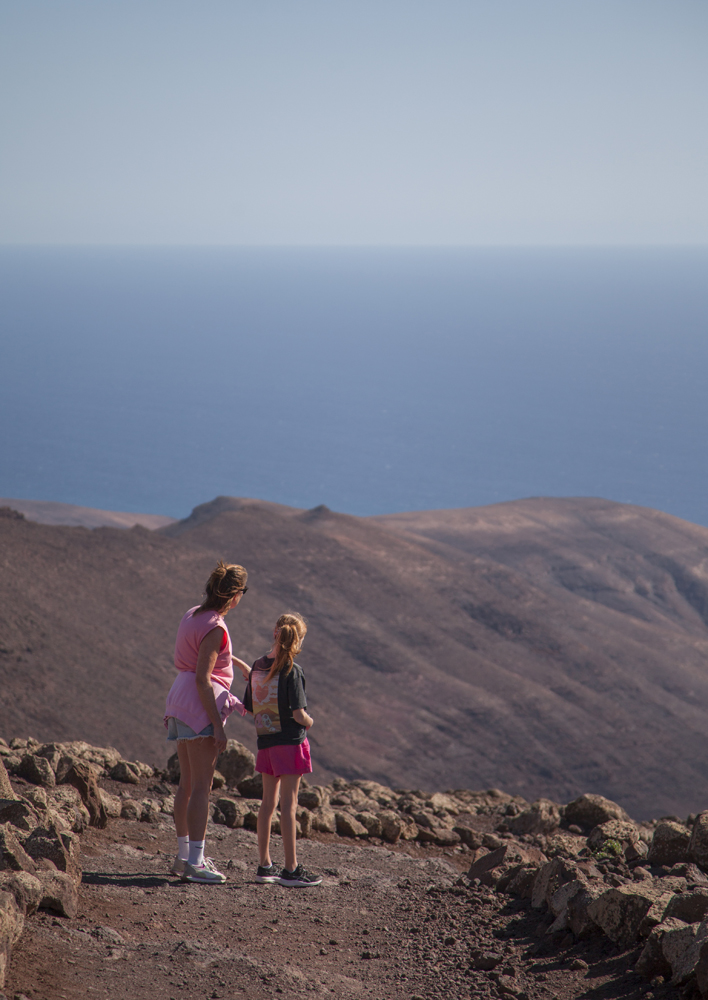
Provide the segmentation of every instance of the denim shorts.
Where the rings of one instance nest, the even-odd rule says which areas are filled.
[[[197,733],[190,727],[175,717],[169,717],[167,730],[168,732],[167,741],[175,741],[192,740],[210,737],[214,737],[214,728],[211,722],[201,731]]]

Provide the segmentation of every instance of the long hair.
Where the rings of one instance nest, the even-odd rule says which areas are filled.
[[[303,617],[297,613],[290,612],[282,614],[277,621],[275,626],[277,647],[276,655],[266,679],[269,682],[275,674],[282,673],[286,676],[292,669],[295,656],[300,652],[303,641],[307,631],[307,625]]]
[[[221,612],[238,591],[245,587],[247,579],[247,572],[242,566],[234,564],[226,564],[220,559],[218,564],[211,574],[205,586],[206,597],[194,613],[195,615],[211,610]]]

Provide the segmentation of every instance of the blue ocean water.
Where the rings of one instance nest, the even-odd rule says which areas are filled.
[[[193,506],[221,494],[252,496],[303,507],[325,503],[335,510],[359,514],[477,505],[529,496],[600,496],[654,507],[708,525],[707,402],[708,249],[12,248],[0,248],[0,496],[61,501],[102,508],[185,516]]]

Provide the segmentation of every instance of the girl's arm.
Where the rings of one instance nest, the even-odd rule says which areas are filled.
[[[312,727],[314,719],[303,709],[295,709],[293,712],[293,719],[299,724],[306,727],[308,729]]]
[[[238,666],[245,680],[248,680],[251,672],[251,667],[245,662],[232,654],[232,662],[237,666]]]
[[[227,742],[211,682],[211,678],[221,647],[223,631],[222,627],[216,627],[205,636],[199,648],[196,673],[196,685],[200,700],[214,728],[214,736],[218,754],[226,749]]]

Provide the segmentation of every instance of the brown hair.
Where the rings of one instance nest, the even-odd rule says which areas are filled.
[[[268,682],[277,673],[283,672],[286,676],[292,669],[295,655],[299,654],[307,629],[307,625],[303,617],[297,613],[283,613],[277,621],[275,627],[276,633],[277,650],[275,658],[267,677]]]
[[[247,572],[242,566],[234,564],[226,564],[220,559],[218,564],[211,574],[205,586],[206,598],[194,613],[197,614],[211,610],[221,612],[238,591],[245,587],[247,580]]]

